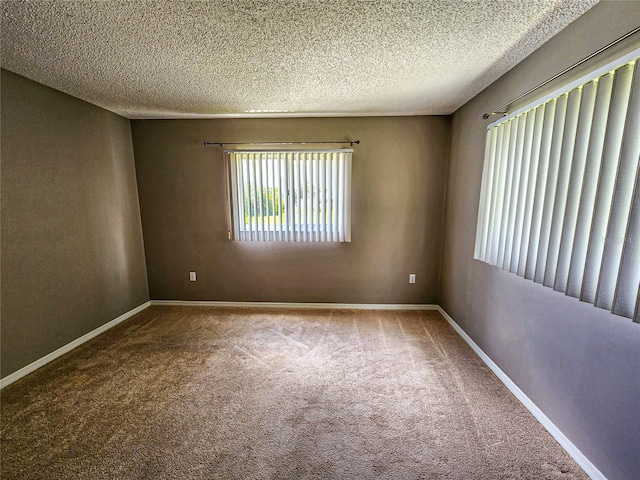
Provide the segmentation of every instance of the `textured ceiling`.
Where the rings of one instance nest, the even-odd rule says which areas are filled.
[[[2,67],[130,118],[165,118],[222,116],[450,114],[530,53],[594,5],[598,0],[371,0],[306,0],[124,1],[2,0]]]

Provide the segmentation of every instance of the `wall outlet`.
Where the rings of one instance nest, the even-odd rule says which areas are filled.
[[[189,279],[191,282],[195,282],[196,280],[196,272],[189,272]]]
[[[409,283],[411,284],[415,284],[416,282],[416,274],[410,274],[409,277]]]

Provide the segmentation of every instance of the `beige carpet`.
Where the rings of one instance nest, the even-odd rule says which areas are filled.
[[[483,364],[437,312],[261,310],[179,307],[152,307],[1,391],[1,479],[339,479],[583,479],[587,476]]]

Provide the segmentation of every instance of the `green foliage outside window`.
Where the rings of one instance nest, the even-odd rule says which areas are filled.
[[[252,183],[244,192],[244,211],[245,225],[257,225],[260,220],[266,225],[272,225],[279,224],[281,215],[286,215],[286,199],[282,199],[278,187],[272,187],[254,188]],[[293,205],[296,209],[301,203],[303,210],[309,214],[309,222],[318,222],[321,215],[325,215],[321,211],[317,211],[313,205],[310,210],[306,210],[306,205],[304,191],[301,189],[293,191]],[[306,199],[310,199],[322,192],[315,193],[309,184],[307,191]],[[331,211],[330,216],[326,221],[330,224],[333,220],[333,211]],[[260,191],[262,194],[262,203],[260,203]],[[286,216],[282,222],[287,223]]]
[[[274,187],[266,187],[261,189],[254,189],[252,185],[244,191],[244,208],[245,224],[255,223],[258,217],[278,217],[286,212],[284,206],[281,202],[281,197],[279,193],[279,189]],[[268,218],[264,218],[265,223],[271,223]],[[260,196],[263,198],[260,203]]]

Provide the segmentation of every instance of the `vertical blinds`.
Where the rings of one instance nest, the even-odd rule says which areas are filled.
[[[233,239],[243,241],[294,241],[317,242],[351,242],[350,197],[352,150],[337,150],[291,151],[225,151],[229,161],[232,228]]]
[[[573,86],[498,123],[488,126],[474,258],[506,270],[638,322],[640,317],[640,81],[638,51],[635,58],[579,85]]]

